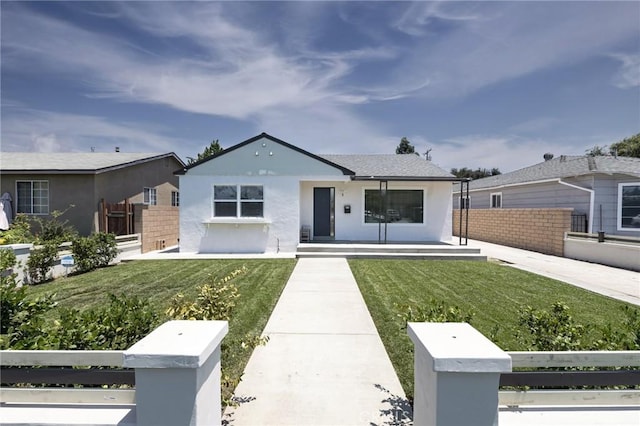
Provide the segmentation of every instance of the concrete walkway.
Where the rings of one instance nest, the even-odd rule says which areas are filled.
[[[224,423],[237,426],[278,425],[356,425],[409,424],[410,407],[345,258],[325,259],[299,259],[295,268],[264,330],[271,340],[265,345],[255,349],[236,392],[236,397],[243,401],[238,407],[227,409],[223,418]]]
[[[560,257],[474,240],[468,240],[469,247],[480,248],[482,253],[490,258],[503,261],[514,267],[571,284],[606,296],[637,305],[640,305],[640,273],[628,270],[582,261]]]

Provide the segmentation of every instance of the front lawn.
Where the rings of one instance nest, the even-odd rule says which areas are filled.
[[[248,272],[232,280],[240,295],[232,312],[226,342],[232,342],[228,349],[233,352],[222,356],[226,360],[225,371],[232,379],[239,379],[252,352],[239,346],[241,341],[247,334],[260,335],[295,265],[295,259],[247,259],[245,260],[151,260],[127,262],[94,271],[89,273],[57,279],[51,282],[29,288],[29,295],[34,297],[55,292],[58,306],[82,310],[99,306],[108,301],[108,294],[136,296],[149,302],[153,309],[166,321],[165,311],[174,295],[180,292],[190,297],[195,296],[197,287],[205,282],[211,274],[218,279],[224,278],[234,271],[246,266]]]
[[[583,324],[587,330],[586,339],[595,339],[597,328],[606,324],[618,325],[624,316],[621,307],[630,305],[561,282],[492,262],[389,260],[350,260],[349,264],[407,396],[413,398],[413,345],[406,333],[405,325],[399,315],[402,305],[426,306],[433,300],[444,302],[445,306],[458,306],[463,313],[474,315],[470,323],[486,336],[491,336],[496,344],[506,351],[525,350],[515,337],[517,331],[522,329],[518,324],[520,312],[527,305],[537,309],[550,310],[552,303],[562,302],[570,307],[570,313],[578,323]]]

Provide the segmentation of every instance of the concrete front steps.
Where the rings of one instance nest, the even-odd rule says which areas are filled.
[[[348,258],[385,259],[406,259],[429,260],[462,260],[487,261],[487,256],[481,254],[480,249],[463,246],[448,245],[439,243],[429,244],[377,244],[355,243],[300,243],[297,247],[296,258],[333,258],[337,257]]]

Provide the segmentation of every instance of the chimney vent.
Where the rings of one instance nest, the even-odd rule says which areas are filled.
[[[117,147],[115,147],[115,152],[120,152],[120,147],[115,146]]]
[[[554,155],[553,153],[545,153],[543,156],[543,157],[545,161],[549,161],[549,160],[553,159]]]

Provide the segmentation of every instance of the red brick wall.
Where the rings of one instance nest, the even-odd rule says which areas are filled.
[[[136,204],[134,216],[135,220],[134,227],[136,233],[141,233],[142,237],[142,253],[159,249],[170,246],[177,245],[179,237],[179,207],[169,206],[147,205]]]
[[[571,215],[573,208],[537,208],[535,209],[469,209],[468,238],[514,247],[525,249],[558,256],[563,256],[564,233],[571,230]],[[459,236],[459,220],[460,210],[453,210],[453,236]],[[463,210],[463,233],[465,227]]]

